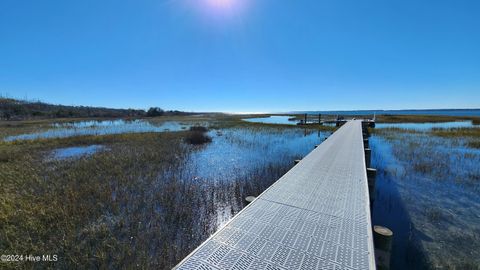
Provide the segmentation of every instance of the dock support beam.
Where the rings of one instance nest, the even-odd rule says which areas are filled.
[[[365,148],[365,159],[366,167],[369,168],[370,168],[371,162],[371,149],[369,148]]]
[[[364,144],[364,148],[367,149],[369,148],[369,140],[367,139],[365,139],[363,140]]]
[[[367,176],[369,192],[370,202],[372,203],[375,199],[375,190],[376,178],[377,170],[372,168],[367,168]]]
[[[390,261],[392,245],[393,236],[393,232],[389,229],[385,227],[379,226],[374,226],[373,231],[374,244],[375,252],[375,258],[377,269],[382,270],[386,270],[390,269]]]

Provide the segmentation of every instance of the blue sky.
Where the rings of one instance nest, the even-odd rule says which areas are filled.
[[[269,0],[165,0],[123,1],[119,0],[43,1],[1,0],[0,5],[0,94],[70,105],[146,108],[151,106],[192,111],[264,112],[269,111],[430,108],[480,108],[480,1],[476,0]]]

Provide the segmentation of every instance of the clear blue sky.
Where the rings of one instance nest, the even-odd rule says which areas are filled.
[[[151,106],[192,111],[231,111],[254,112],[301,110],[436,108],[480,108],[480,1],[476,0],[199,0],[83,0],[79,1],[59,0],[0,0],[0,94],[64,104],[143,108]]]

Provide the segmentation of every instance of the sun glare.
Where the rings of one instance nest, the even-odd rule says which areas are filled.
[[[247,4],[248,0],[201,0],[197,2],[200,4],[200,10],[204,10],[202,11],[209,16],[220,17],[233,17],[240,16],[243,12]]]
[[[205,0],[207,5],[208,5],[213,8],[222,9],[227,9],[232,8],[237,1],[233,0]]]

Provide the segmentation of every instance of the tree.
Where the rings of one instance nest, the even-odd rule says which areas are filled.
[[[149,117],[162,116],[164,114],[164,110],[158,107],[151,107],[147,112],[147,116]]]

